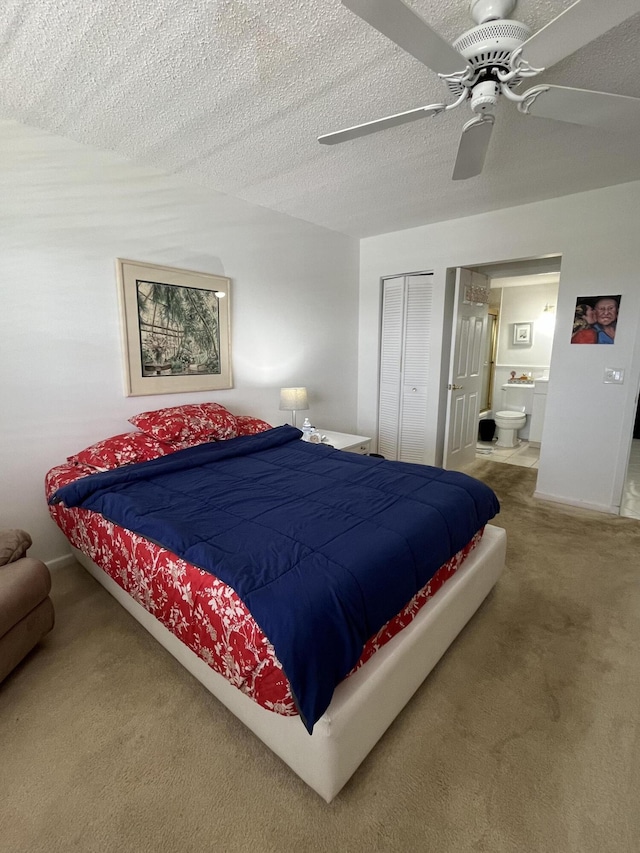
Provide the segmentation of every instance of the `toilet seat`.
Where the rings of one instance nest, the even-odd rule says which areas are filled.
[[[522,412],[512,411],[500,411],[496,413],[495,417],[500,419],[513,421],[525,419],[526,421],[526,416]]]

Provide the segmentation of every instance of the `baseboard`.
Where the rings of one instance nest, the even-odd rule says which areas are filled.
[[[546,494],[535,490],[533,496],[534,498],[584,509],[608,514],[619,515],[619,507],[608,505],[602,505],[567,499],[559,496]]]
[[[74,563],[76,560],[73,554],[69,553],[60,557],[45,561],[47,566],[52,573]]]

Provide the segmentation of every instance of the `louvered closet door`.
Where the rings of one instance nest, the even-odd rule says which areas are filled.
[[[378,450],[386,459],[398,460],[402,361],[405,289],[405,278],[395,278],[383,281],[383,295],[380,364],[378,436]]]
[[[431,275],[417,275],[385,280],[383,284],[383,309],[381,343],[379,420],[378,449],[388,459],[422,463],[426,454],[425,442],[427,405],[427,385],[431,339],[433,288]]]
[[[425,447],[427,404],[427,387],[431,339],[433,291],[431,276],[409,276],[406,281],[405,318],[404,327],[404,358],[399,430],[399,460],[407,462],[424,463]]]

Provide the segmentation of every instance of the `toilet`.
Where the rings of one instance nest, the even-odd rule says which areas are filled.
[[[497,446],[502,447],[515,447],[519,445],[518,431],[526,425],[526,414],[522,412],[505,410],[495,413],[495,421],[497,429]]]
[[[532,412],[534,383],[507,383],[502,385],[502,409],[495,413],[494,417],[497,429],[497,447],[516,447],[519,443],[518,432],[527,426]]]

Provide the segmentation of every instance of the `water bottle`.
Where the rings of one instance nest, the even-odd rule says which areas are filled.
[[[303,434],[302,436],[302,440],[309,441],[310,437],[314,430],[314,428],[307,417],[306,417],[303,424],[301,429]]]

